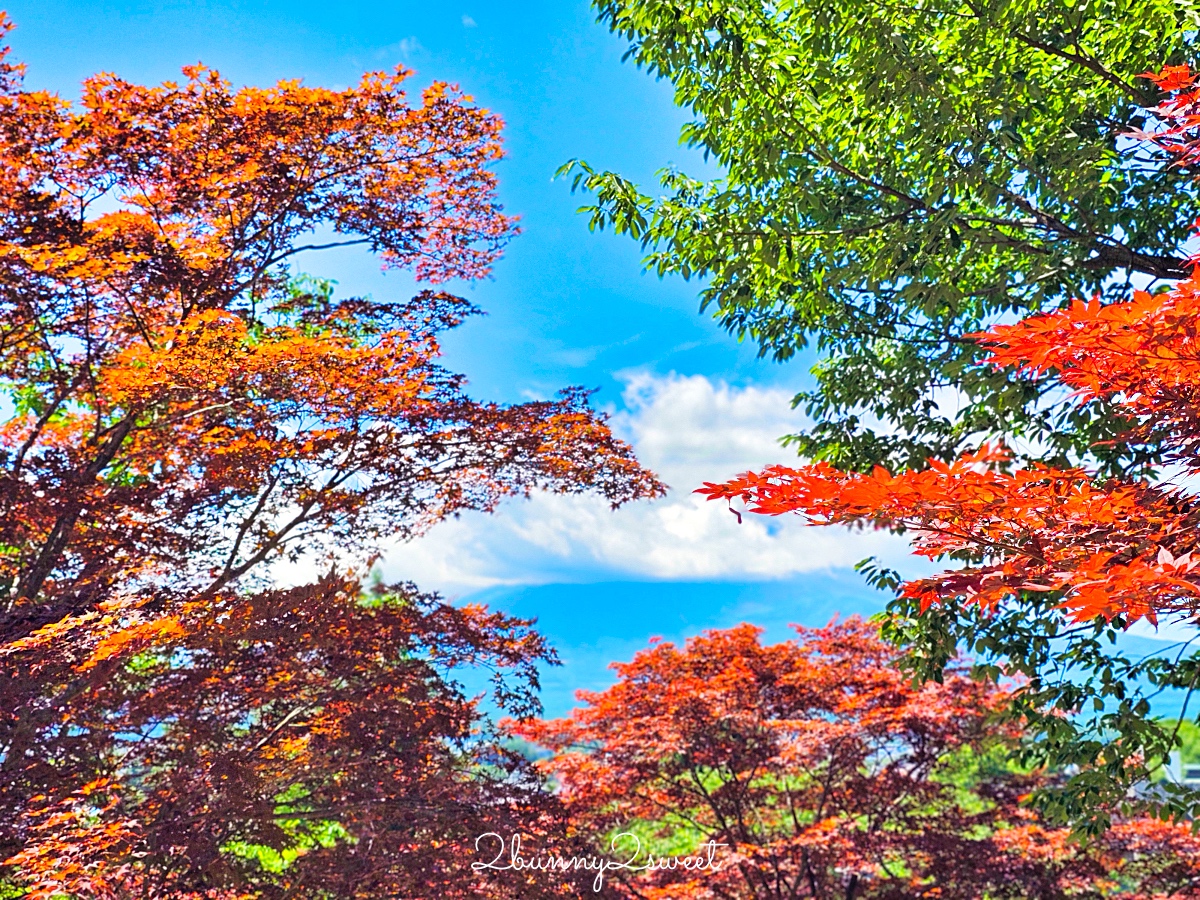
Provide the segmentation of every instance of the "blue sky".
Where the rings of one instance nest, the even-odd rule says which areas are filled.
[[[557,166],[575,156],[649,183],[655,170],[669,162],[703,175],[703,160],[676,143],[683,114],[672,106],[670,87],[620,61],[625,45],[595,22],[587,1],[340,4],[251,0],[196,2],[89,2],[85,0],[16,0],[6,6],[18,27],[11,39],[16,57],[28,64],[27,84],[75,97],[80,79],[102,69],[142,83],[174,78],[182,65],[202,60],[236,83],[267,84],[285,77],[335,87],[355,82],[363,71],[405,65],[416,70],[413,93],[433,79],[452,81],[505,119],[507,158],[499,166],[501,200],[523,228],[488,282],[456,287],[488,312],[447,339],[447,365],[467,374],[475,396],[510,401],[546,396],[571,383],[600,388],[596,402],[613,412],[615,425],[676,491],[664,501],[612,513],[599,501],[546,497],[506,505],[493,517],[471,516],[442,525],[415,544],[389,547],[384,575],[537,618],[566,664],[547,674],[544,699],[551,714],[568,710],[574,689],[602,687],[610,660],[627,658],[653,634],[675,640],[704,629],[749,621],[765,625],[770,637],[784,637],[787,622],[822,625],[835,613],[871,612],[882,603],[848,568],[872,552],[895,564],[907,557],[892,538],[802,528],[799,522],[737,521],[716,504],[703,505],[689,492],[701,482],[788,457],[775,440],[802,423],[787,401],[807,379],[804,361],[781,366],[761,360],[697,312],[697,285],[641,274],[640,249],[630,240],[589,233],[565,182],[551,180]],[[306,271],[338,280],[342,290],[386,296],[411,292],[412,284],[354,249],[305,258]]]

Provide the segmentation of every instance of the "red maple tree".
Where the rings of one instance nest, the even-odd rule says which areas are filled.
[[[1173,736],[1152,725],[1148,700],[1135,698],[1135,681],[1149,673],[1159,685],[1194,690],[1198,671],[1194,659],[1156,662],[1153,669],[1099,655],[1097,642],[1141,619],[1195,622],[1200,615],[1200,506],[1187,480],[1200,469],[1200,276],[1194,275],[1162,292],[1137,291],[1127,303],[1075,302],[1066,308],[972,336],[990,348],[989,365],[1056,377],[1080,403],[1103,397],[1128,421],[1127,442],[1155,444],[1183,476],[1156,481],[1097,477],[1090,471],[1037,465],[1013,472],[1008,451],[999,442],[947,464],[931,461],[924,471],[849,473],[821,464],[798,467],[774,466],[700,489],[708,498],[744,501],[752,511],[772,515],[795,511],[814,524],[868,525],[912,534],[914,552],[933,560],[957,560],[958,568],[898,584],[899,610],[912,610],[915,618],[898,632],[921,636],[923,652],[948,634],[985,654],[1010,655],[1009,663],[1033,678],[1033,695],[1022,712],[1041,717],[1041,728],[1067,749],[1056,758],[1088,769],[1077,783],[1086,793],[1070,814],[1088,817],[1107,802],[1117,802],[1164,757]],[[1156,112],[1158,126],[1140,134],[1185,166],[1200,158],[1200,85],[1185,66],[1146,76],[1171,93]],[[1063,740],[1063,713],[1075,712],[1083,698],[1115,706],[1089,744]],[[1071,639],[1055,674],[1042,673],[1017,644]],[[1093,667],[1099,688],[1070,683],[1085,663]],[[1194,814],[1197,801],[1181,796],[1173,809],[1178,814]],[[1035,619],[1047,626],[1035,633],[1026,623]],[[1044,690],[1044,682],[1055,680],[1063,687]],[[1058,709],[1044,708],[1049,697]]]
[[[468,896],[477,887],[457,840],[504,823],[537,823],[546,799],[521,785],[512,760],[485,749],[476,704],[448,674],[457,665],[485,665],[497,674],[497,699],[520,715],[534,709],[535,666],[549,651],[527,624],[473,607],[453,609],[404,585],[363,593],[360,580],[381,536],[410,537],[445,517],[539,489],[598,492],[615,504],[662,491],[576,390],[549,401],[507,406],[478,402],[438,363],[438,334],[474,311],[464,300],[432,288],[407,301],[338,297],[327,283],[294,278],[287,265],[302,251],[358,244],[431,284],[483,276],[515,228],[496,203],[490,164],[500,156],[499,121],[448,84],[434,84],[412,105],[401,90],[408,72],[372,73],[340,92],[291,82],[235,91],[212,70],[188,67],[181,82],[146,88],[106,74],[85,81],[79,105],[23,87],[21,67],[0,63],[0,384],[11,396],[0,431],[0,856],[0,882],[35,897]],[[291,590],[271,587],[270,564],[300,558],[329,575]]]
[[[1186,827],[1146,818],[1119,820],[1100,842],[1085,846],[1072,842],[1068,828],[1050,828],[1019,800],[1045,776],[1021,773],[1004,764],[995,714],[1007,701],[1005,690],[953,667],[942,682],[915,688],[895,664],[896,653],[872,625],[854,619],[819,629],[798,629],[799,639],[763,646],[759,629],[746,625],[689,639],[683,648],[666,642],[639,652],[630,663],[614,664],[618,683],[601,693],[580,692],[584,705],[565,719],[513,726],[518,733],[555,751],[541,766],[557,783],[576,830],[600,836],[630,832],[659,857],[695,852],[714,840],[718,867],[688,871],[677,865],[614,873],[613,888],[620,897],[665,898],[812,898],[846,900],[918,898],[1178,898],[1200,898],[1200,840]],[[624,837],[611,855],[626,859],[636,844]]]

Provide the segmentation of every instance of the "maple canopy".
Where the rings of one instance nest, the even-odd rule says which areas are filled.
[[[798,468],[775,466],[700,489],[712,499],[742,500],[762,514],[797,512],[816,524],[867,524],[911,533],[915,552],[932,560],[954,559],[962,564],[939,575],[902,582],[892,573],[874,571],[877,580],[897,587],[895,635],[915,643],[912,660],[925,674],[935,673],[959,643],[1032,679],[1019,694],[1022,712],[1038,719],[1047,761],[1085,767],[1072,783],[1081,792],[1065,811],[1087,817],[1098,798],[1115,799],[1162,760],[1175,737],[1149,720],[1150,705],[1143,688],[1179,688],[1191,693],[1200,682],[1200,661],[1185,644],[1146,655],[1104,648],[1133,623],[1200,622],[1200,563],[1196,535],[1200,511],[1190,480],[1200,469],[1200,273],[1164,292],[1137,292],[1125,302],[1076,301],[1067,307],[973,336],[988,353],[986,365],[1053,377],[1077,405],[1100,399],[1113,403],[1126,427],[1119,439],[1131,446],[1152,446],[1174,468],[1157,482],[1040,465],[1013,470],[1008,450],[996,444],[922,471],[849,473],[821,463]],[[1157,111],[1163,126],[1145,136],[1185,162],[1200,148],[1200,86],[1186,67],[1168,67],[1152,78],[1172,94]],[[1178,814],[1200,813],[1200,800],[1184,792],[1169,805]],[[1062,717],[1085,706],[1097,714],[1090,728]]]
[[[590,222],[641,239],[650,269],[704,279],[700,299],[729,331],[757,343],[763,354],[786,360],[811,344],[818,355],[814,388],[795,397],[812,423],[793,441],[802,456],[853,469],[920,467],[931,457],[947,462],[996,431],[1027,439],[1039,457],[1063,466],[1092,455],[1111,471],[1156,458],[1153,447],[1105,444],[1122,426],[1106,403],[1062,404],[1052,381],[980,366],[981,348],[961,335],[987,327],[999,315],[1052,309],[1074,296],[1121,297],[1132,275],[1171,280],[1186,275],[1186,242],[1195,211],[1194,171],[1124,139],[1156,102],[1153,84],[1135,76],[1148,68],[1194,60],[1200,31],[1200,4],[1193,0],[925,0],[910,3],[846,0],[592,0],[602,22],[628,42],[630,58],[673,85],[676,103],[689,117],[680,137],[721,166],[715,179],[668,168],[653,190],[585,165],[574,172],[595,197]],[[960,402],[938,405],[939,390]]]
[[[615,663],[618,683],[603,692],[580,692],[583,703],[568,719],[526,723],[517,731],[555,751],[539,765],[554,778],[577,830],[601,835],[630,831],[658,855],[689,854],[710,840],[726,846],[714,852],[718,871],[662,868],[640,873],[615,872],[616,894],[650,900],[767,900],[937,897],[958,900],[1052,897],[1200,898],[1200,841],[1187,827],[1145,818],[1120,819],[1103,839],[1086,847],[1070,842],[1068,829],[1050,827],[1019,800],[1045,776],[1021,772],[1003,761],[995,714],[1006,703],[1005,691],[954,668],[943,681],[914,688],[894,664],[895,651],[872,625],[853,619],[818,629],[800,629],[793,640],[763,646],[759,629],[746,625],[640,651],[630,663]]]
[[[543,814],[517,775],[486,779],[516,764],[497,755],[484,767],[477,707],[448,674],[456,665],[481,664],[495,671],[497,700],[518,715],[535,709],[536,663],[549,653],[526,623],[472,608],[450,609],[404,585],[363,594],[359,584],[381,537],[408,538],[447,516],[537,489],[598,492],[614,504],[662,492],[576,389],[544,402],[502,406],[469,398],[461,378],[438,366],[438,334],[474,312],[466,301],[432,287],[404,301],[338,297],[328,282],[293,276],[288,266],[301,251],[358,244],[430,284],[482,277],[515,228],[496,203],[490,164],[500,156],[499,121],[448,84],[432,84],[413,105],[401,90],[408,73],[372,73],[340,92],[293,83],[234,90],[212,70],[191,66],[180,82],[147,88],[104,74],[85,81],[78,105],[23,87],[21,68],[5,59],[0,66],[0,384],[7,393],[0,430],[0,856],[0,879],[18,879],[30,897],[475,896],[454,837]],[[310,584],[273,589],[271,565],[291,561],[328,574]]]

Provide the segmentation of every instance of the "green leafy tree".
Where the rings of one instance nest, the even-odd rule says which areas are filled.
[[[575,184],[595,192],[590,223],[640,238],[655,271],[703,278],[702,301],[726,328],[782,361],[813,342],[820,353],[814,389],[795,398],[818,424],[792,439],[802,454],[847,468],[920,466],[929,456],[946,460],[987,435],[1005,434],[1059,465],[1090,455],[1106,471],[1134,470],[1157,456],[1157,447],[1105,443],[1125,427],[1105,402],[1068,406],[1051,380],[980,367],[978,345],[962,337],[1008,315],[1052,308],[1075,296],[1126,295],[1129,280],[1171,281],[1186,275],[1182,246],[1195,213],[1192,173],[1122,136],[1141,126],[1158,93],[1138,72],[1191,58],[1200,26],[1200,4],[1192,0],[680,0],[594,0],[602,21],[630,42],[630,57],[675,85],[677,104],[693,113],[681,136],[721,165],[722,177],[702,182],[673,169],[662,172],[662,195],[653,199],[621,176],[574,161]]]

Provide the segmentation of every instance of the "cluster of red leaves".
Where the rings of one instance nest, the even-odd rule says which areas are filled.
[[[991,608],[1023,591],[1060,592],[1075,618],[1122,615],[1131,620],[1172,612],[1188,612],[1200,607],[1200,575],[1190,553],[1197,542],[1193,533],[1200,516],[1186,498],[1172,491],[1138,482],[1097,484],[1083,471],[1038,467],[1009,474],[995,468],[1008,456],[1002,451],[987,447],[947,465],[932,460],[928,469],[892,475],[880,468],[869,474],[843,473],[823,463],[796,469],[776,465],[702,490],[711,497],[744,500],[754,512],[774,515],[799,511],[815,524],[867,524],[913,532],[914,552],[932,559],[965,556],[973,562],[932,577],[910,581],[901,588],[904,595],[919,599],[922,606],[961,599]]]
[[[38,896],[460,896],[473,891],[457,838],[544,814],[518,780],[466,777],[478,743],[476,706],[446,676],[449,665],[480,663],[517,677],[500,681],[499,699],[526,713],[544,646],[517,620],[437,606],[402,588],[368,600],[340,575],[282,593],[265,589],[265,565],[306,557],[309,570],[361,571],[381,535],[408,537],[446,516],[538,489],[597,492],[616,504],[663,490],[576,390],[549,401],[507,406],[478,402],[438,363],[438,334],[473,311],[464,300],[431,290],[403,302],[335,298],[328,284],[290,278],[287,263],[315,245],[361,245],[430,282],[481,277],[515,227],[496,204],[490,163],[500,156],[499,121],[448,85],[434,84],[411,106],[401,88],[407,73],[371,74],[344,91],[291,83],[235,90],[206,68],[186,68],[184,81],[147,89],[104,74],[85,82],[79,106],[23,87],[21,68],[0,58],[0,386],[14,398],[0,427],[0,861],[0,882],[16,876]]]
[[[799,639],[764,647],[751,625],[707,633],[679,648],[667,642],[640,652],[631,663],[614,665],[620,681],[604,693],[580,693],[586,704],[567,719],[515,726],[516,731],[556,752],[540,765],[557,780],[576,827],[600,834],[632,829],[661,854],[686,852],[710,840],[727,846],[716,854],[719,871],[663,869],[618,878],[617,894],[645,898],[937,898],[1118,897],[1200,898],[1200,841],[1185,827],[1147,819],[1119,821],[1100,842],[1085,848],[1069,840],[1069,830],[1046,827],[1018,801],[1041,779],[1008,771],[988,750],[999,731],[993,715],[1007,700],[1004,690],[951,670],[943,683],[914,688],[895,665],[894,651],[869,624],[854,620],[817,630],[799,629]]]
[[[913,532],[916,552],[936,560],[947,556],[968,562],[962,568],[904,585],[903,592],[924,604],[965,600],[990,608],[1023,591],[1054,592],[1077,619],[1123,616],[1127,622],[1164,615],[1195,616],[1200,610],[1200,556],[1193,560],[1200,509],[1191,493],[1168,485],[1116,479],[1099,481],[1083,470],[1062,470],[1039,466],[1011,473],[1003,471],[1004,451],[987,447],[947,465],[931,462],[928,469],[894,475],[880,469],[870,474],[842,473],[824,464],[797,468],[777,466],[700,489],[711,499],[741,500],[765,515],[798,511],[817,524],[868,524]],[[1157,442],[1187,471],[1200,470],[1200,275],[1194,275],[1163,293],[1136,292],[1131,301],[1107,305],[1078,301],[1064,309],[974,336],[991,348],[988,364],[1055,376],[1082,401],[1107,397],[1133,423],[1125,440]],[[1158,110],[1166,126],[1148,136],[1188,164],[1200,155],[1200,87],[1186,68],[1170,67],[1154,79],[1175,94]]]
[[[54,697],[62,736],[54,745],[68,760],[46,758],[44,733],[16,730],[10,752],[26,760],[19,779],[3,788],[6,808],[22,804],[23,847],[9,860],[32,887],[30,898],[162,896],[249,897],[275,894],[348,897],[415,896],[435,888],[445,897],[537,895],[537,885],[479,880],[470,868],[473,837],[482,832],[534,827],[554,811],[534,783],[473,778],[458,761],[476,735],[477,710],[442,675],[453,665],[476,664],[520,672],[545,653],[545,646],[521,624],[476,607],[452,608],[415,595],[360,599],[358,585],[327,579],[319,584],[191,604],[173,614],[92,615],[88,647],[60,642],[55,634],[38,635],[13,650],[33,668],[26,677],[28,691],[52,681],[74,681],[71,692]],[[109,773],[68,793],[65,788],[82,762],[95,760]],[[295,859],[270,878],[249,864],[250,852]],[[515,761],[494,755],[493,764],[511,769]],[[42,785],[42,794],[22,795],[27,784]]]
[[[1155,128],[1135,130],[1132,135],[1157,146],[1168,152],[1180,166],[1193,166],[1200,158],[1200,146],[1197,141],[1200,124],[1200,87],[1189,65],[1163,66],[1160,72],[1144,72],[1139,76],[1150,81],[1166,95],[1162,102],[1152,110],[1156,121]]]

